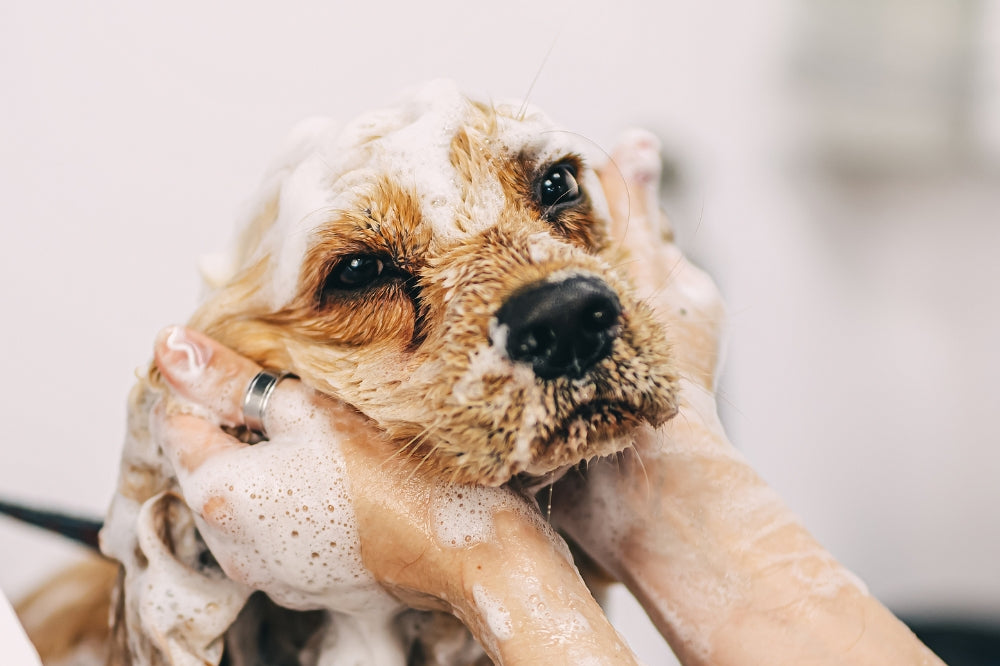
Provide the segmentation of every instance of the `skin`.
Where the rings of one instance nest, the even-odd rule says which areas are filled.
[[[630,255],[633,281],[666,323],[681,381],[679,414],[663,427],[638,431],[634,447],[616,459],[590,462],[585,475],[570,474],[555,486],[552,519],[596,560],[630,588],[684,664],[942,664],[819,545],[729,443],[717,418],[714,392],[724,314],[722,299],[710,278],[689,263],[670,239],[657,208],[658,159],[652,138],[637,136],[628,141],[601,175],[616,227],[613,231]],[[604,664],[636,664],[636,659],[606,619],[551,529],[537,517],[537,507],[506,489],[485,489],[519,510],[499,509],[489,516],[490,538],[459,548],[441,542],[432,528],[432,498],[442,485],[410,460],[397,458],[384,438],[358,413],[287,379],[275,390],[269,414],[281,413],[283,402],[309,401],[339,436],[336,445],[345,461],[364,565],[389,593],[413,607],[449,610],[464,621],[497,664],[579,664],[584,655]],[[178,332],[190,347],[184,352],[160,337],[155,348],[156,362],[172,390],[208,410],[218,423],[241,424],[239,395],[259,367],[194,331]],[[213,422],[192,415],[159,411],[164,449],[173,461],[181,484],[224,454],[254,455],[254,449],[224,434]],[[498,636],[480,599],[501,600],[512,630]],[[193,507],[214,528],[212,499]],[[587,625],[587,631],[572,632],[565,626],[568,615]],[[235,516],[235,521],[251,526],[253,516]],[[549,612],[536,613],[540,596]]]

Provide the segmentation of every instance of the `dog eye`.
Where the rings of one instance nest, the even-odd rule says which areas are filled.
[[[335,266],[326,282],[325,289],[353,290],[367,286],[382,276],[385,269],[385,263],[375,255],[351,255],[343,258]]]
[[[538,181],[536,188],[536,192],[539,203],[547,209],[546,215],[553,209],[571,204],[579,200],[581,196],[581,191],[577,182],[575,169],[571,164],[561,163],[551,166]]]

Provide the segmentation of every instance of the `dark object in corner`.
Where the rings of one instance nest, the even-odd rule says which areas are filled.
[[[101,520],[74,516],[61,512],[43,510],[26,507],[22,505],[0,501],[0,514],[4,514],[22,521],[28,524],[54,532],[98,551],[98,534],[103,524]]]
[[[950,666],[1000,666],[1000,625],[983,621],[943,618],[911,618],[904,621],[923,642]]]

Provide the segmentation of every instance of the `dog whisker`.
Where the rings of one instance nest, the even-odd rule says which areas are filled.
[[[423,465],[432,458],[438,447],[436,444],[429,448],[427,452],[414,467],[406,481],[412,481],[414,477],[418,474]]]
[[[519,121],[523,121],[529,104],[530,97],[557,43],[562,31],[561,27],[556,33],[544,55],[542,60],[533,77],[516,116]]]
[[[404,444],[397,449],[385,462],[388,462],[395,459],[401,458],[420,448],[432,435],[435,429],[435,424],[430,424]],[[424,459],[433,454],[434,447],[433,446]]]
[[[653,491],[648,472],[641,454],[634,441],[631,441],[629,445],[621,452],[625,455],[630,453],[635,459],[642,473],[646,490],[647,501],[652,497]]]

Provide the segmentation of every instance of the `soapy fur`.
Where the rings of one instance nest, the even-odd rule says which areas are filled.
[[[663,329],[614,265],[621,265],[601,188],[578,135],[561,131],[539,111],[516,104],[485,105],[465,98],[448,82],[437,82],[418,90],[397,107],[368,114],[339,131],[328,121],[312,119],[296,130],[268,179],[233,254],[215,260],[207,277],[211,290],[189,324],[265,366],[294,372],[308,385],[352,405],[383,430],[399,449],[451,482],[497,487],[519,474],[536,478],[627,447],[637,424],[655,426],[674,415],[675,380]],[[405,611],[370,579],[360,563],[343,466],[309,415],[308,405],[293,413],[306,433],[296,447],[271,441],[259,467],[249,470],[212,466],[234,480],[223,494],[182,496],[174,467],[157,444],[155,411],[189,409],[162,394],[155,371],[132,392],[119,485],[102,536],[102,549],[123,566],[114,601],[113,664],[217,664],[226,645],[234,664],[246,658],[234,637],[252,635],[254,623],[281,625],[289,611],[325,610],[320,630],[296,648],[318,665],[360,659],[389,666],[420,655],[421,664],[467,664],[482,658],[463,628],[430,614]],[[571,276],[599,279],[616,294],[623,312],[609,354],[581,377],[537,378],[529,365],[510,360],[496,312],[510,295],[527,285]],[[442,492],[437,529],[442,540],[482,540],[482,521],[463,524],[462,512],[490,513],[498,508],[472,488],[460,499]],[[556,213],[538,203],[534,185],[549,166],[561,162],[573,165],[583,195],[577,203]],[[399,277],[352,293],[330,288],[328,281],[345,257],[375,255]],[[211,542],[203,520],[225,526],[235,503],[259,503],[262,528],[252,539],[236,530],[226,542]],[[323,562],[282,560],[287,539],[308,540]],[[502,603],[481,596],[496,641],[509,636]],[[325,508],[306,499],[324,493],[332,499],[333,522],[318,521]],[[588,629],[580,618],[566,617],[567,639]],[[277,606],[252,601],[253,590],[265,590]],[[194,486],[220,488],[221,476]],[[227,570],[251,585],[234,582]]]

